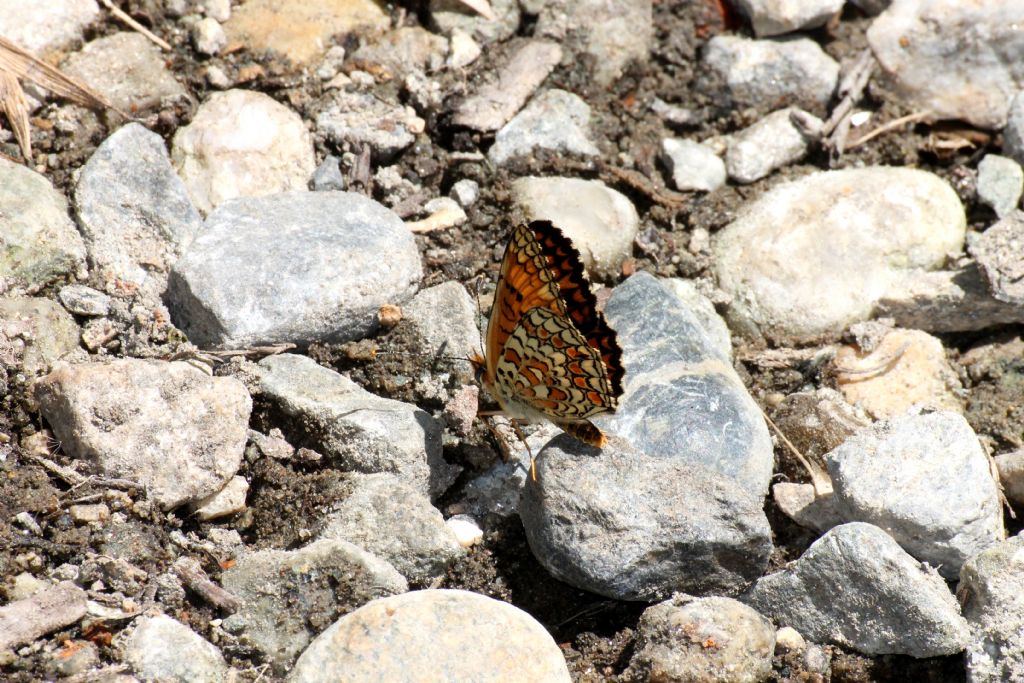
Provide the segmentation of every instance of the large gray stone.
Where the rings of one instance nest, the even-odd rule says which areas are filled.
[[[212,644],[180,622],[168,616],[160,615],[139,617],[124,641],[124,659],[139,680],[147,682],[186,683],[197,681],[211,681],[224,680],[228,675],[228,668],[220,651]]]
[[[44,3],[27,3],[22,0],[0,0],[0,35],[38,56],[42,56],[46,51],[62,48],[82,37],[83,29],[101,16],[96,0],[49,0]]]
[[[773,464],[773,448],[762,414],[733,369],[728,351],[711,340],[699,317],[692,313],[672,291],[650,274],[639,272],[615,289],[604,311],[624,350],[625,391],[616,414],[594,420],[611,433],[624,438],[647,455],[707,467],[738,482],[741,488],[756,498],[766,495]]]
[[[34,292],[54,281],[80,270],[83,277],[86,251],[82,238],[68,215],[67,201],[45,177],[19,164],[0,158],[0,281]]]
[[[339,680],[366,681],[399,681],[412,679],[428,681],[472,681],[476,683],[498,683],[502,681],[542,681],[546,683],[567,683],[571,680],[562,652],[546,629],[527,613],[509,604],[478,594],[460,590],[423,590],[375,600],[332,624],[305,650],[286,680],[290,683],[320,683]]]
[[[738,0],[737,4],[743,13],[750,19],[752,28],[758,37],[774,36],[800,30],[820,27],[842,10],[844,0],[758,0]]]
[[[921,415],[911,414],[881,422],[852,436],[825,456],[834,485],[834,504],[840,515],[848,521],[867,522],[883,529],[910,554],[934,567],[946,578],[958,577],[962,564],[970,557],[1003,539],[1004,533],[998,489],[989,469],[989,462],[976,435],[963,416],[954,412],[944,411]]]
[[[817,642],[832,642],[865,654],[902,654],[920,658],[950,655],[962,651],[969,642],[969,630],[955,599],[940,576],[911,557],[885,532],[870,524],[851,523],[835,527],[811,545],[800,558],[783,570],[760,579],[742,599],[780,626],[791,626],[807,638]]]
[[[517,156],[526,156],[538,149],[587,157],[599,155],[599,150],[591,139],[590,124],[590,108],[581,98],[567,91],[552,89],[544,92],[537,96],[496,134],[494,143],[487,154],[492,162],[500,165]]]
[[[319,452],[335,460],[343,469],[366,473],[387,472],[394,473],[417,490],[433,497],[445,490],[453,478],[453,469],[442,457],[441,423],[416,406],[376,396],[364,390],[346,377],[319,365],[308,357],[292,354],[282,354],[265,358],[260,364],[260,390],[286,414],[294,419],[296,432],[289,441],[299,446],[309,445]]]
[[[771,531],[763,512],[761,496],[752,495],[727,476],[676,459],[656,458],[633,451],[614,438],[600,452],[564,434],[548,442],[537,458],[537,480],[527,482],[519,510],[532,552],[547,570],[564,582],[617,600],[661,600],[676,592],[736,594],[764,571],[772,548]]]
[[[168,272],[185,247],[195,236],[201,227],[202,219],[190,199],[183,183],[174,170],[161,137],[136,123],[129,123],[110,135],[96,150],[82,169],[75,190],[75,204],[86,242],[95,279],[110,291],[125,294],[139,292],[146,300],[157,301],[166,289]]]
[[[240,635],[270,662],[276,673],[285,673],[301,652],[327,624],[377,598],[402,593],[409,589],[406,582],[393,566],[386,561],[349,542],[335,539],[317,541],[299,550],[263,550],[241,553],[233,566],[222,574],[222,586],[242,601],[241,609],[223,621],[225,630]]]
[[[344,192],[293,192],[265,197],[238,199],[225,204],[209,216],[203,229],[171,271],[168,300],[176,324],[197,344],[206,347],[233,348],[287,342],[304,345],[316,340],[348,341],[361,338],[377,329],[379,308],[385,304],[402,304],[412,296],[423,271],[413,236],[395,213],[363,195]]]
[[[727,314],[733,330],[750,337],[764,336],[776,340],[810,340],[837,336],[851,324],[868,318],[887,293],[902,286],[906,272],[918,273],[943,266],[949,254],[962,250],[967,222],[958,196],[945,181],[927,172],[905,168],[871,167],[858,169],[819,172],[773,188],[743,209],[737,219],[717,234],[713,247],[714,270],[721,288],[733,297]]]
[[[54,371],[36,383],[35,394],[43,413],[68,456],[92,460],[102,475],[137,481],[145,487],[148,498],[166,510],[217,493],[239,469],[245,445],[251,399],[242,382],[228,377],[212,377],[187,363],[123,359],[67,366]]]

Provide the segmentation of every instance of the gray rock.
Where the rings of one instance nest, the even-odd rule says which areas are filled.
[[[711,192],[722,186],[726,179],[726,169],[723,161],[713,150],[705,145],[690,140],[671,138],[662,139],[662,157],[672,177],[675,187],[680,190],[691,190]]]
[[[186,90],[174,77],[167,65],[163,54],[159,48],[138,32],[126,31],[99,38],[88,43],[78,52],[71,54],[61,68],[67,75],[87,84],[117,107],[126,112],[139,112],[154,109],[179,98],[186,99]]]
[[[721,288],[733,297],[727,317],[734,332],[751,337],[763,336],[776,340],[808,340],[837,336],[851,324],[868,318],[890,289],[898,289],[907,270],[916,273],[943,265],[948,254],[961,251],[967,222],[958,196],[946,182],[927,172],[905,168],[871,167],[815,173],[793,182],[776,186],[744,209],[736,220],[716,235],[713,266]]]
[[[802,159],[807,153],[813,140],[793,122],[793,114],[799,113],[820,125],[824,124],[818,118],[791,107],[771,113],[751,126],[735,134],[730,141],[725,158],[725,166],[731,179],[740,183],[751,183],[768,175],[775,170]]]
[[[755,35],[759,37],[773,36],[801,30],[820,27],[842,10],[844,0],[799,0],[795,2],[788,0],[739,0],[738,5],[741,11],[750,19]]]
[[[803,555],[784,570],[763,577],[742,599],[778,625],[793,627],[810,640],[835,643],[865,654],[902,654],[920,658],[954,654],[964,649],[969,641],[968,625],[961,615],[956,601],[941,577],[915,560],[883,531],[869,524],[851,523],[835,527],[811,545]]]
[[[203,230],[172,270],[167,300],[177,323],[193,342],[205,347],[236,348],[282,342],[305,344],[318,339],[345,341],[362,338],[377,328],[377,313],[382,304],[404,304],[413,294],[421,276],[420,256],[412,235],[395,213],[361,194],[328,192],[295,192],[257,198],[231,200],[209,216]]]
[[[604,311],[624,351],[625,391],[616,414],[595,420],[603,428],[630,441],[633,446],[650,456],[706,467],[735,480],[752,498],[766,496],[773,463],[773,449],[763,416],[734,371],[728,352],[712,343],[701,322],[672,292],[651,275],[641,271],[614,289]]]
[[[605,87],[617,80],[626,66],[634,61],[643,65],[648,60],[654,38],[652,0],[576,0],[572,2],[545,2],[537,18],[535,35],[548,36],[564,43],[569,36],[579,43],[579,50],[592,58],[595,85]]]
[[[311,181],[311,186],[314,191],[322,191],[345,190],[346,183],[339,166],[339,158],[328,154],[314,172]]]
[[[77,623],[87,612],[87,593],[70,581],[62,581],[52,587],[40,586],[32,594],[18,598],[13,597],[0,608],[0,650],[8,651],[15,646],[32,643],[39,638],[49,633]]]
[[[699,123],[699,117],[693,110],[677,105],[670,104],[656,97],[652,99],[651,107],[651,111],[656,114],[659,118],[669,126],[676,128],[694,125]]]
[[[1009,100],[1024,87],[1024,61],[1019,58],[1024,51],[1024,35],[1017,29],[1024,18],[1024,3],[965,3],[958,0],[894,0],[888,9],[873,21],[867,32],[868,42],[882,69],[875,81],[886,83],[911,111],[928,110],[933,119],[962,119],[981,128],[999,129],[1006,125]]]
[[[69,456],[93,461],[102,475],[133,480],[145,486],[148,498],[166,510],[202,498],[220,490],[240,467],[252,401],[242,382],[229,377],[211,377],[187,363],[122,359],[105,363],[97,362],[64,367],[54,371],[36,383],[35,393],[42,412]]]
[[[661,280],[661,284],[670,291],[697,320],[709,339],[717,357],[728,359],[732,359],[733,353],[730,333],[727,324],[718,314],[713,303],[700,291],[693,281],[676,278],[666,278]]]
[[[130,123],[117,130],[99,146],[82,169],[75,190],[75,204],[89,253],[90,265],[105,287],[117,291],[134,287],[145,300],[157,301],[166,288],[167,273],[184,248],[200,230],[202,219],[190,200],[186,188],[172,168],[162,139],[139,124]]]
[[[485,84],[459,104],[452,117],[452,124],[484,132],[496,131],[506,124],[522,107],[562,58],[562,51],[558,44],[548,41],[533,40],[525,43],[514,52],[507,62],[500,69],[496,80]]]
[[[417,490],[434,497],[444,491],[451,482],[453,470],[442,457],[440,423],[425,412],[412,405],[370,394],[344,376],[318,365],[310,358],[293,354],[282,354],[269,357],[260,362],[260,387],[265,396],[287,415],[296,418],[296,428],[303,432],[288,440],[294,443],[309,442],[319,452],[336,460],[343,469],[366,473],[387,472],[396,474]]]
[[[518,0],[488,0],[493,16],[489,17],[483,16],[471,9],[459,0],[430,0],[429,7],[431,20],[437,29],[446,34],[452,33],[457,29],[469,34],[478,42],[484,45],[504,41],[513,36],[519,27],[521,15]]]
[[[184,182],[195,205],[201,212],[207,213],[228,199],[264,195],[292,190],[306,190],[308,180],[315,167],[312,139],[300,115],[266,95],[255,91],[233,89],[213,94],[198,108],[190,124],[179,128],[174,136],[171,153],[173,164]]]
[[[451,196],[464,208],[468,208],[475,204],[479,196],[479,186],[477,182],[467,178],[464,178],[453,184],[451,188]]]
[[[50,299],[34,297],[0,297],[0,351],[9,346],[16,354],[17,362],[11,363],[15,358],[1,357],[3,364],[20,365],[21,371],[31,377],[46,373],[58,360],[70,358],[79,348],[80,329],[71,315]]]
[[[537,458],[537,480],[526,484],[519,510],[531,550],[543,566],[557,578],[576,587],[619,600],[659,601],[676,592],[708,593],[737,593],[764,571],[772,547],[771,532],[763,512],[761,498],[748,493],[731,478],[676,459],[650,457],[624,447],[623,442],[615,438],[600,452],[564,434],[550,441]]]
[[[354,490],[331,514],[319,536],[322,539],[336,539],[350,542],[388,561],[409,581],[424,584],[444,575],[448,565],[463,554],[462,548],[441,514],[420,491],[412,488],[398,477],[390,474],[373,474],[356,477]]]
[[[1000,541],[1004,535],[1000,503],[996,484],[989,471],[989,462],[976,435],[962,415],[945,411],[920,415],[912,414],[880,422],[873,427],[856,434],[825,456],[834,485],[836,510],[847,520],[867,522],[883,529],[911,555],[934,566],[946,578],[956,578],[964,562],[971,556]]]
[[[968,646],[966,656],[967,680],[973,683],[1024,680],[1024,628],[1024,593],[1020,590],[1024,581],[1024,536],[1018,535],[986,550],[970,559],[962,568],[957,594],[971,629],[972,641]]]
[[[434,383],[454,389],[472,383],[474,371],[470,363],[466,359],[481,353],[481,339],[477,318],[478,313],[476,304],[463,285],[453,280],[419,291],[403,310],[403,324],[416,341],[414,352],[429,356],[440,356],[450,358],[431,371],[429,377],[418,378],[421,385]],[[447,396],[447,392],[439,388],[431,392],[439,397]]]
[[[109,313],[111,301],[110,297],[88,286],[75,284],[62,287],[57,295],[64,308],[73,314],[87,316],[104,316]]]
[[[266,550],[243,552],[236,557],[235,565],[222,573],[221,581],[224,588],[242,600],[242,608],[223,622],[224,630],[240,635],[268,661],[276,673],[283,674],[324,626],[375,599],[408,591],[406,581],[388,562],[343,539],[318,540],[296,551]]]
[[[1003,491],[1011,503],[1018,505],[1024,505],[1024,449],[1019,449],[1008,453],[999,455],[994,457]]]
[[[545,628],[527,613],[509,604],[478,594],[460,590],[424,590],[376,600],[340,619],[325,630],[303,653],[286,680],[290,683],[311,683],[337,679],[393,681],[406,680],[412,671],[419,680],[493,682],[518,680],[567,683],[571,680],[562,652]]]
[[[416,135],[424,131],[425,123],[411,107],[393,104],[366,92],[351,92],[343,90],[332,90],[321,103],[322,109],[316,118],[316,130],[334,145],[369,145],[377,162],[386,162],[414,142]]]
[[[992,208],[998,217],[1003,218],[1018,207],[1024,187],[1024,171],[1018,163],[1010,158],[988,153],[983,157],[978,166],[977,192],[979,200]]]
[[[237,514],[245,509],[249,485],[244,477],[236,475],[219,491],[197,501],[191,505],[194,516],[201,521],[207,521]]]
[[[19,0],[0,0],[0,35],[40,58],[47,51],[62,48],[82,38],[83,30],[100,16],[99,8],[95,0],[52,0],[40,5],[24,3]]]
[[[781,512],[801,526],[823,533],[847,521],[836,510],[833,491],[829,488],[824,492],[819,492],[812,483],[807,484],[787,482],[782,482],[772,485],[772,497]]]
[[[62,193],[58,192],[45,177],[21,165],[0,158],[0,290],[4,283],[34,292],[59,279],[80,270],[83,278],[86,250],[81,237],[68,215],[67,203]]]
[[[549,220],[569,237],[580,253],[582,261],[588,272],[601,279],[613,279],[620,275],[622,262],[631,255],[633,242],[639,228],[639,216],[633,204],[627,197],[599,181],[560,177],[529,177],[517,178],[512,185],[513,198],[530,220]]]
[[[1024,90],[1011,97],[1007,114],[1007,121],[1003,131],[1003,153],[1024,166]]]
[[[694,598],[690,596],[677,595],[644,611],[637,628],[637,644],[627,672],[637,680],[686,681],[728,681],[736,683],[759,683],[770,678],[777,633],[770,622],[751,608],[731,598],[719,597]]]
[[[199,53],[207,55],[218,55],[227,45],[228,41],[226,33],[217,20],[211,17],[206,17],[193,24],[191,28],[193,44]]]
[[[527,155],[538,149],[583,156],[596,156],[600,152],[590,137],[590,107],[579,97],[566,91],[553,89],[539,94],[518,114],[496,134],[494,143],[487,154],[494,164],[501,164],[516,156]]]
[[[444,64],[445,57],[448,51],[448,39],[434,34],[419,26],[403,26],[387,32],[361,46],[350,55],[351,63],[363,70],[372,73],[380,80],[389,80],[402,77],[414,72],[421,74],[439,70]]]
[[[130,634],[123,640],[124,661],[129,664],[138,679],[145,682],[182,683],[224,680],[228,675],[228,668],[219,650],[212,644],[178,621],[166,615],[138,617]]]
[[[1019,307],[1024,305],[1024,212],[1016,210],[1009,213],[970,243],[970,253],[976,259],[984,275],[992,295],[996,299]]]
[[[814,42],[806,38],[779,40],[752,40],[730,35],[717,35],[707,42],[701,61],[711,77],[715,78],[710,87],[723,88],[735,106],[776,109],[780,106],[794,105],[821,114],[835,89],[839,73],[839,65]]]

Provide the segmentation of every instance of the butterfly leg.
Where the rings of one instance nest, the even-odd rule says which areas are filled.
[[[519,421],[513,418],[510,421],[517,436],[525,447],[530,458],[530,467],[531,481],[537,481],[535,460],[534,456],[527,440],[520,426]]]

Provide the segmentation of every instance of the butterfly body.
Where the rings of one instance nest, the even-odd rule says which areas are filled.
[[[547,419],[587,444],[604,446],[606,437],[587,419],[599,413],[613,411],[622,392],[621,350],[614,334],[598,311],[577,251],[563,233],[547,221],[536,221],[514,229],[504,255],[487,332],[485,356],[473,359],[482,383],[507,416],[531,421]]]

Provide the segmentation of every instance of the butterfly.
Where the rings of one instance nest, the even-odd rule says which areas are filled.
[[[547,419],[580,441],[601,448],[608,442],[606,436],[588,419],[598,413],[615,411],[622,392],[622,352],[615,334],[596,307],[596,297],[592,294],[579,254],[562,231],[548,221],[534,221],[513,230],[504,254],[488,325],[484,354],[471,359],[480,383],[509,417],[528,420]],[[533,458],[531,452],[531,475],[536,478]]]

